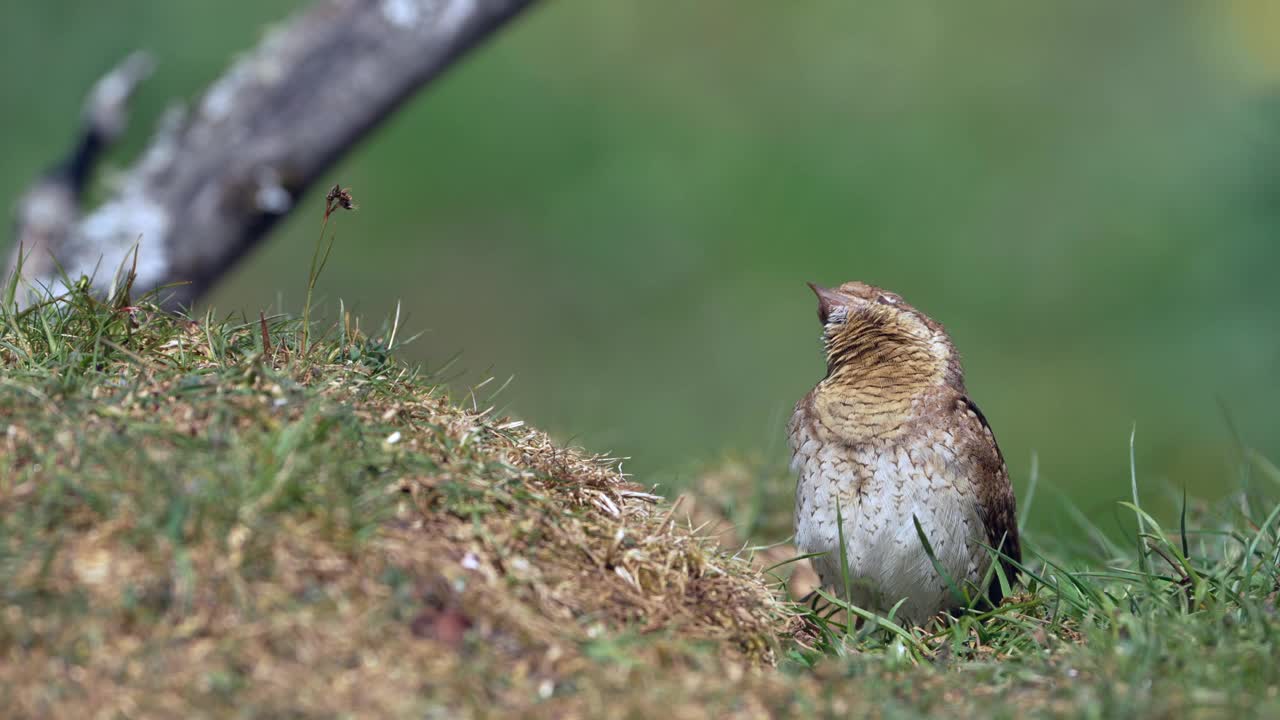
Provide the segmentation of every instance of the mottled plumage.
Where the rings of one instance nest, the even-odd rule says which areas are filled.
[[[920,541],[912,517],[918,519],[941,565],[956,583],[977,586],[987,574],[991,556],[985,544],[1020,562],[1014,497],[1005,465],[991,428],[966,391],[958,355],[943,327],[890,292],[854,281],[833,290],[816,287],[827,362],[827,376],[798,403],[788,430],[796,473],[796,545],[802,553],[826,553],[812,561],[824,585],[843,592],[836,508],[839,504],[854,604],[884,613],[904,598],[897,616],[919,624],[955,605],[953,593],[933,566]],[[988,590],[992,602],[1000,602],[1000,585],[994,579]],[[1006,562],[1004,572],[1012,582],[1015,570]]]

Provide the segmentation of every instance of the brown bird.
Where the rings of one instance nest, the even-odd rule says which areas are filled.
[[[1003,457],[986,419],[966,392],[958,352],[942,326],[892,293],[860,282],[848,282],[833,290],[809,284],[818,297],[827,367],[826,377],[798,403],[788,429],[797,481],[795,517],[797,548],[803,553],[823,553],[812,560],[823,584],[843,594],[848,580],[850,603],[883,614],[902,601],[894,617],[918,624],[959,605],[955,590],[979,594],[985,591],[993,605],[1002,599],[998,578],[989,573],[993,548],[1021,563],[1014,496]],[[938,573],[917,533],[916,520],[951,582]],[[843,521],[846,568],[842,570],[838,513]],[[1015,579],[1015,568],[1005,559],[1002,566],[1009,583]],[[977,587],[989,576],[992,583],[985,589]]]

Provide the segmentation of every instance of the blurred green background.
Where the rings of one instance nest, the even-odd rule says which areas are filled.
[[[1128,435],[1136,422],[1139,471],[1146,483],[1215,498],[1237,485],[1241,467],[1225,416],[1232,417],[1246,443],[1280,456],[1280,281],[1280,3],[1052,2],[775,3],[734,0],[556,0],[525,16],[422,95],[359,148],[326,180],[351,186],[363,209],[340,218],[336,253],[320,285],[330,308],[340,299],[375,326],[402,300],[408,331],[427,330],[405,353],[434,367],[459,352],[457,388],[491,375],[516,378],[499,398],[506,408],[574,443],[635,458],[624,466],[641,481],[679,490],[703,467],[733,453],[756,456],[786,484],[783,427],[792,405],[823,373],[813,299],[803,283],[862,279],[894,289],[948,326],[965,357],[970,389],[996,428],[1021,494],[1036,451],[1043,480],[1097,514],[1128,493]],[[117,168],[130,161],[168,101],[193,95],[300,1],[8,0],[0,47],[4,158],[0,194],[12,198],[67,145],[84,92],[99,74],[134,47],[155,51],[160,72],[142,91],[127,142],[112,156]],[[273,306],[300,310],[321,200],[315,195],[210,298],[219,313]],[[1050,518],[1058,507],[1041,496],[1035,515]]]

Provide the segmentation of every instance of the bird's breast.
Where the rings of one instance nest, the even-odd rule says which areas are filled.
[[[798,413],[791,426],[793,468],[797,474],[795,519],[797,548],[803,553],[827,553],[813,562],[825,584],[840,587],[844,579],[839,564],[839,537],[844,536],[849,574],[867,589],[853,599],[875,607],[908,597],[903,609],[926,618],[948,603],[949,586],[936,572],[919,539],[914,522],[918,520],[940,563],[956,581],[974,579],[985,567],[980,543],[985,540],[975,487],[965,464],[956,457],[954,437],[947,430],[935,429],[889,440],[842,442],[819,432],[820,426]],[[843,529],[837,524],[837,517],[843,518]]]

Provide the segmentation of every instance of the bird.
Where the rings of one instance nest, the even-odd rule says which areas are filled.
[[[1014,494],[1005,462],[989,423],[966,390],[959,353],[943,326],[892,292],[854,280],[830,289],[809,283],[817,297],[827,375],[798,402],[788,426],[793,471],[797,474],[794,522],[796,550],[810,557],[823,585],[857,607],[910,624],[923,625],[940,614],[980,603],[1001,604],[1002,587],[991,566],[996,550],[1008,585],[1014,582],[1021,555]]]

